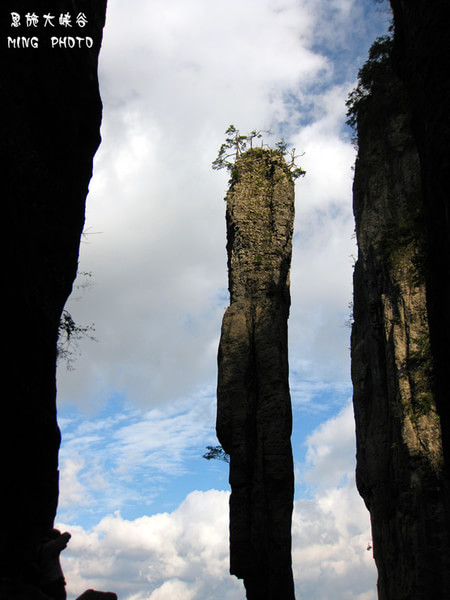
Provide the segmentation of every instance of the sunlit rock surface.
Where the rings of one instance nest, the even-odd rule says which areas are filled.
[[[449,259],[434,254],[445,250],[444,245],[438,251],[434,235],[439,235],[430,219],[422,152],[409,91],[394,73],[389,59],[381,63],[369,95],[361,105],[358,116],[358,156],[355,167],[353,198],[358,246],[358,256],[354,276],[354,324],[352,332],[352,372],[357,442],[357,486],[371,514],[374,555],[379,573],[378,592],[381,600],[442,599],[450,597],[449,484],[445,440],[449,393],[439,385],[439,343],[433,345],[434,327],[446,327],[447,316],[440,324],[436,319],[436,305],[430,304],[436,291],[436,268]],[[444,281],[448,276],[444,268],[439,275]],[[430,268],[434,283],[430,284]]]

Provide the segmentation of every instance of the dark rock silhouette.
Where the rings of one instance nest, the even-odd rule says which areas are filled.
[[[117,600],[117,594],[110,592],[102,592],[89,589],[79,596],[76,600]]]
[[[445,383],[445,369],[448,364],[449,307],[449,222],[448,218],[450,129],[448,112],[449,92],[448,6],[443,3],[392,2],[395,20],[394,45],[375,65],[369,92],[357,109],[358,147],[353,196],[359,255],[354,274],[354,324],[352,332],[352,372],[357,442],[357,486],[371,514],[374,557],[378,568],[378,592],[380,600],[441,599],[450,598],[450,553],[448,449],[448,393]]]
[[[293,465],[290,439],[292,424],[291,406],[288,380],[287,323],[290,303],[289,278],[294,212],[294,184],[282,156],[273,150],[249,150],[237,159],[227,197],[227,244],[230,305],[224,315],[218,356],[217,421],[217,436],[223,448],[230,456],[230,572],[243,579],[249,599],[286,600],[295,598],[291,565],[291,519],[293,504]]]
[[[62,533],[56,529],[51,529],[45,536],[38,548],[37,559],[37,563],[39,571],[39,588],[48,596],[54,600],[64,600],[67,596],[65,588],[66,583],[61,566],[60,559],[60,552],[65,549],[71,537],[70,533],[66,532]]]
[[[85,201],[92,172],[93,156],[100,142],[101,103],[97,77],[97,61],[105,18],[106,0],[14,1],[4,0],[0,12],[1,75],[0,96],[2,127],[0,155],[3,216],[6,257],[3,268],[5,317],[3,321],[2,338],[5,349],[0,442],[2,485],[0,516],[0,593],[9,598],[19,597],[25,588],[27,600],[38,596],[39,571],[36,567],[36,553],[46,531],[52,528],[58,500],[58,454],[60,435],[56,420],[55,385],[56,346],[60,316],[76,275],[80,237],[84,222]],[[57,23],[59,15],[68,13],[72,20],[72,35],[90,39],[88,47],[52,47],[51,36],[68,36],[67,29]],[[56,15],[55,28],[44,27],[44,14]],[[26,25],[26,13],[37,15],[39,20],[36,27]],[[79,14],[85,14],[88,22],[81,28],[74,21]],[[12,12],[19,13],[21,20],[20,28],[13,27]],[[27,48],[22,38],[31,40]]]

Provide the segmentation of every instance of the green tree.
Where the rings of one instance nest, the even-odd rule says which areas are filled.
[[[92,335],[95,330],[94,324],[83,326],[77,325],[69,312],[65,308],[62,313],[58,327],[57,354],[57,361],[65,360],[67,369],[72,370],[75,359],[75,355],[79,355],[79,340],[87,338],[93,341],[97,341],[95,337]],[[84,289],[92,284],[85,282],[75,285],[75,289]],[[80,272],[78,276],[91,277],[93,273],[87,272]]]
[[[75,354],[79,355],[78,346],[80,339],[87,338],[96,342],[96,338],[91,334],[96,330],[93,324],[86,326],[80,326],[76,324],[71,315],[67,310],[63,310],[58,328],[57,355],[57,360],[64,360],[68,369],[73,369],[74,358]]]
[[[347,123],[356,129],[358,116],[361,109],[377,88],[392,85],[392,82],[386,77],[386,73],[390,66],[392,48],[393,44],[393,40],[391,35],[386,35],[376,39],[369,50],[368,59],[358,72],[358,80],[357,85],[354,90],[350,93],[346,102],[347,110]],[[378,98],[384,98],[386,94],[378,94]],[[384,106],[380,106],[381,111]]]
[[[210,460],[214,459],[219,460],[228,463],[230,462],[230,458],[228,454],[224,450],[221,446],[216,446],[214,447],[210,446],[206,446],[207,452],[203,456],[206,460]]]
[[[225,141],[221,146],[217,157],[212,164],[213,169],[218,170],[225,168],[231,172],[234,167],[235,162],[240,155],[247,150],[249,136],[241,135],[239,130],[234,125],[230,125],[224,134],[228,136]],[[255,134],[250,139],[259,136],[259,132],[251,132]]]
[[[291,176],[294,180],[305,175],[306,171],[296,164],[296,159],[303,155],[295,155],[295,148],[288,151],[288,144],[282,139],[275,144],[275,148],[271,148],[266,145],[263,140],[263,133],[271,133],[267,131],[255,130],[246,135],[242,135],[234,125],[230,125],[225,133],[226,137],[225,141],[221,146],[217,157],[212,164],[212,168],[216,170],[227,169],[233,176],[234,174],[236,160],[243,154],[254,149],[254,140],[261,140],[261,148],[266,147],[268,151],[282,156],[286,159],[286,163]]]

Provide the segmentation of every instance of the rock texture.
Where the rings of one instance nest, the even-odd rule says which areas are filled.
[[[2,417],[0,421],[1,465],[0,551],[1,593],[13,599],[26,587],[26,598],[33,598],[38,575],[35,568],[35,552],[44,532],[52,527],[58,501],[58,452],[60,437],[56,416],[55,385],[56,346],[60,316],[76,275],[80,236],[83,227],[85,202],[92,171],[93,156],[100,142],[101,102],[98,89],[97,62],[105,19],[106,0],[14,1],[4,0],[0,10],[1,77],[0,98],[2,129],[0,152],[2,199],[6,259],[3,265],[4,296],[3,343],[4,347],[3,370]],[[91,37],[93,47],[71,48],[51,47],[50,36],[70,36]],[[7,39],[34,36],[38,47],[11,46]],[[60,14],[70,14],[73,28],[70,32],[58,24]],[[44,27],[43,14],[55,15],[55,28]],[[79,13],[84,13],[88,22],[82,30],[74,22]],[[37,25],[26,26],[26,15],[35,13],[39,19]],[[20,28],[12,27],[12,11],[21,15]]]
[[[394,19],[394,36],[393,65],[397,74],[404,84],[407,91],[412,115],[413,135],[419,152],[424,204],[424,217],[427,229],[427,237],[430,248],[427,265],[427,303],[429,312],[431,345],[434,360],[436,401],[442,423],[443,443],[447,466],[450,458],[450,406],[447,380],[450,361],[450,266],[450,149],[450,114],[448,108],[450,101],[450,46],[448,39],[450,28],[450,4],[442,0],[415,0],[411,2],[403,0],[391,0]]]
[[[360,103],[357,114],[359,152],[355,168],[353,197],[358,247],[358,256],[354,276],[354,324],[352,332],[352,372],[357,442],[357,486],[371,514],[374,556],[378,570],[378,593],[381,600],[443,599],[450,597],[449,485],[445,444],[448,401],[446,408],[439,376],[439,341],[443,332],[434,332],[437,326],[446,327],[444,319],[440,325],[436,319],[436,304],[433,299],[438,286],[442,294],[446,284],[436,284],[436,268],[442,269],[448,257],[436,257],[437,245],[434,236],[443,239],[432,223],[428,201],[427,179],[424,175],[423,156],[409,90],[393,71],[389,54],[377,62],[369,95]],[[445,280],[447,276],[445,269],[439,275]]]
[[[294,184],[282,156],[275,151],[255,149],[247,152],[237,160],[226,199],[227,240],[230,305],[224,316],[218,358],[218,390],[217,436],[224,449],[230,456],[230,572],[243,579],[249,600],[289,600],[294,598],[291,558],[291,519],[293,503],[293,465],[290,439],[292,420],[288,374],[287,322],[290,304],[289,279],[294,212]]]

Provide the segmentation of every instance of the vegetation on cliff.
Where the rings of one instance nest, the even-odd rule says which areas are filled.
[[[254,130],[244,136],[234,125],[230,125],[224,134],[228,136],[220,147],[218,155],[212,164],[213,169],[217,170],[226,169],[230,172],[231,176],[230,184],[239,179],[239,171],[236,164],[237,160],[244,155],[251,156],[256,159],[263,159],[267,165],[273,160],[282,157],[286,160],[282,162],[284,171],[294,181],[306,173],[301,167],[296,164],[296,160],[300,156],[295,154],[295,148],[288,151],[288,145],[283,139],[276,143],[274,148],[270,148],[263,140],[263,133],[270,133],[259,130]],[[256,140],[261,140],[260,147],[255,146]]]
[[[363,118],[364,112],[367,106],[368,101],[376,100],[377,111],[381,112],[390,98],[399,96],[399,85],[392,86],[393,82],[391,77],[386,78],[386,72],[391,70],[391,56],[393,40],[389,34],[376,39],[369,50],[368,58],[365,64],[359,69],[357,86],[350,94],[346,103],[347,109],[347,123],[356,129],[358,122],[358,118]]]

